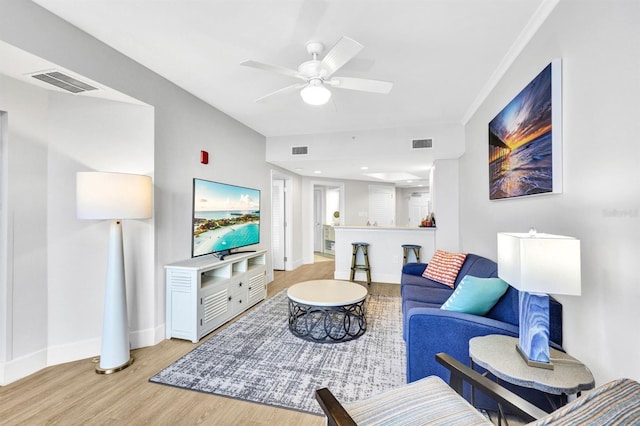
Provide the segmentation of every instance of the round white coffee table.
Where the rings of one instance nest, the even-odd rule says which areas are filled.
[[[289,328],[294,335],[307,340],[330,343],[352,340],[362,336],[366,330],[365,301],[368,292],[366,288],[354,282],[334,280],[313,280],[296,284],[290,287],[287,292],[289,300]]]

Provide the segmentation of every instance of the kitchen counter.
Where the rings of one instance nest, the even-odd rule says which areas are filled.
[[[352,257],[352,242],[364,242],[369,243],[368,254],[372,278],[372,282],[395,283],[400,284],[401,271],[403,263],[403,251],[401,245],[406,244],[412,244],[421,245],[421,262],[427,262],[435,252],[435,241],[437,228],[431,227],[405,227],[383,226],[335,226],[335,267],[334,278],[342,280],[349,280]],[[366,281],[365,272],[356,270],[355,280],[360,281]]]

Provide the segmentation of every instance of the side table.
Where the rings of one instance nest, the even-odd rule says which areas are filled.
[[[595,385],[593,376],[587,367],[578,360],[565,353],[552,348],[550,350],[550,356],[554,365],[554,370],[531,367],[527,365],[516,350],[517,338],[501,335],[488,335],[472,338],[469,342],[469,351],[472,369],[475,363],[484,368],[500,380],[519,386],[536,389],[547,394],[560,395],[562,404],[566,404],[568,395],[575,394],[580,395],[581,391],[593,389]]]

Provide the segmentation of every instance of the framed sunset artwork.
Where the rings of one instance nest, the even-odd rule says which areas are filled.
[[[547,66],[489,122],[489,176],[490,200],[496,200],[527,196],[562,192],[562,148],[561,59],[553,61]]]

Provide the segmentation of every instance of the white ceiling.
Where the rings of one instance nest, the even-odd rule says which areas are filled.
[[[191,0],[33,0],[33,1],[265,136],[301,135],[465,122],[488,91],[553,8],[557,0]],[[249,59],[294,69],[309,58],[304,45],[311,40],[321,41],[329,48],[343,36],[351,37],[365,46],[358,56],[343,67],[336,75],[391,81],[395,85],[388,95],[333,89],[332,101],[321,107],[306,106],[296,92],[272,97],[267,102],[255,103],[256,98],[296,82],[293,78],[240,66],[240,62]],[[376,159],[367,163],[373,173]],[[402,161],[414,161],[410,155]]]

